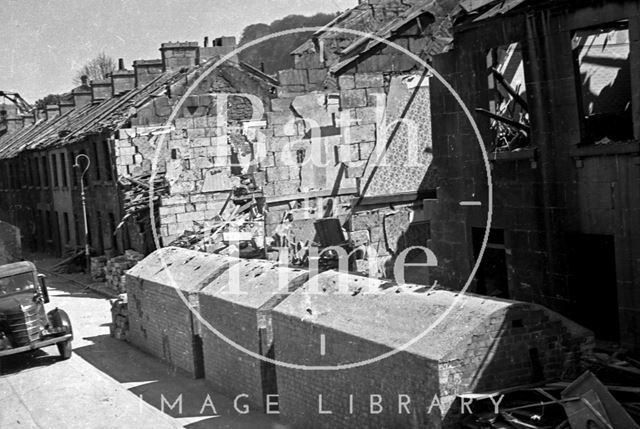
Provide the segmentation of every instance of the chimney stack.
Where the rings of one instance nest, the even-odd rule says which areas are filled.
[[[92,99],[92,92],[90,87],[88,84],[88,77],[84,74],[81,78],[82,84],[72,90],[73,99],[73,103],[75,107],[81,107],[91,103]]]
[[[74,97],[72,97],[68,99],[61,99],[59,104],[60,110],[60,115],[63,115],[69,112],[75,108],[74,99]]]
[[[58,116],[59,116],[60,112],[60,106],[58,105],[46,105],[45,112],[47,122],[48,121],[53,119]]]
[[[111,79],[107,79],[103,80],[91,80],[90,84],[92,95],[92,101],[94,102],[101,101],[105,99],[110,98],[112,94],[112,86]]]
[[[135,75],[135,87],[140,88],[156,78],[163,73],[163,63],[162,59],[156,59],[154,60],[137,60],[133,62],[133,66]]]
[[[212,58],[218,58],[228,54],[236,49],[236,41],[235,37],[221,37],[213,40],[210,47],[206,43],[204,47],[198,49],[198,63],[203,63]],[[237,57],[229,58],[229,61],[237,61]]]
[[[183,68],[190,68],[195,66],[198,64],[199,50],[198,42],[170,42],[166,43],[162,43],[160,48],[163,65],[163,71],[177,71]]]
[[[32,125],[37,121],[35,109],[34,111],[24,115],[23,118],[23,126],[28,126]]]
[[[135,88],[135,72],[132,70],[127,70],[124,66],[124,61],[121,57],[118,61],[118,70],[112,72],[110,76],[111,81],[112,85],[112,95],[117,95],[131,90]]]

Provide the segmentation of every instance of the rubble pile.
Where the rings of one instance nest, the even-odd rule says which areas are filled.
[[[106,279],[106,275],[105,270],[108,260],[107,256],[100,256],[96,257],[92,257],[90,261],[90,269],[91,279],[95,282],[104,282]]]
[[[121,294],[117,300],[111,302],[111,306],[112,322],[110,326],[110,336],[119,340],[126,340],[129,328],[128,317],[128,311],[127,294]]]
[[[121,293],[126,292],[125,285],[125,272],[134,266],[140,261],[144,259],[144,255],[129,248],[123,255],[108,260],[104,269],[106,282],[114,289]]]
[[[169,186],[164,175],[160,173],[154,177],[153,184],[153,190],[151,190],[151,176],[147,175],[136,177],[119,177],[118,181],[124,190],[124,197],[123,206],[125,214],[120,223],[116,229],[120,229],[128,220],[134,220],[142,225],[144,230],[151,230],[150,201],[150,196],[153,192],[153,205],[156,222],[155,228],[158,228],[160,198],[168,194]]]
[[[640,429],[640,362],[625,355],[624,349],[612,350],[597,349],[594,354],[584,359],[584,366],[588,369],[583,374],[569,382],[561,381],[550,383],[535,383],[530,385],[504,389],[499,392],[478,393],[458,395],[462,399],[473,399],[472,414],[464,417],[462,427],[466,429],[489,428],[527,428],[531,429],[552,428],[575,429],[592,428],[625,429]],[[501,397],[498,414],[491,401]]]
[[[168,245],[178,247],[210,253],[225,254],[238,254],[243,258],[258,258],[264,256],[264,236],[263,217],[257,201],[250,192],[236,188],[229,194],[227,202],[219,214],[207,222],[200,222],[194,221],[191,229],[184,232]],[[232,202],[234,206],[230,214],[224,215],[226,206]]]

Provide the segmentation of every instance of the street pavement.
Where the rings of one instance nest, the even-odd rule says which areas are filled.
[[[106,428],[151,428],[156,429],[185,427],[191,429],[218,428],[267,428],[280,429],[285,428],[278,420],[255,409],[246,414],[239,414],[234,407],[233,400],[216,393],[204,380],[193,380],[189,375],[137,350],[125,342],[109,337],[110,309],[109,300],[62,277],[49,275],[47,280],[51,298],[48,309],[59,307],[69,314],[74,328],[73,355],[70,360],[60,361],[57,347],[53,346],[29,353],[3,358],[0,380],[0,429],[27,428],[76,428],[81,429]]]

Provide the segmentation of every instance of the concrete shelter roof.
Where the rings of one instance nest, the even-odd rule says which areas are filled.
[[[174,247],[167,247],[155,251],[128,271],[127,275],[143,280],[149,281],[169,287],[176,287],[185,292],[196,292],[208,284],[215,278],[228,269],[230,265],[239,263],[241,259]]]
[[[438,290],[427,293],[414,290],[424,290],[424,287],[406,285],[400,286],[389,283],[376,293],[367,293],[365,288],[356,294],[353,288],[354,281],[364,284],[368,279],[359,277],[363,280],[348,279],[350,293],[337,293],[337,287],[324,285],[335,282],[337,273],[326,272],[317,276],[321,293],[308,293],[312,285],[308,282],[274,308],[274,313],[300,320],[306,320],[322,327],[359,337],[393,348],[403,345],[419,335],[433,324],[452,306],[450,313],[433,329],[406,351],[437,362],[454,352],[460,343],[493,318],[500,318],[510,308],[527,308],[529,304],[512,301],[488,298],[472,295],[460,295],[453,291]],[[355,279],[359,276],[341,274]],[[375,284],[379,280],[369,280]]]

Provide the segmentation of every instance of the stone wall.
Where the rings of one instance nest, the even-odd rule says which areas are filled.
[[[492,228],[503,232],[508,278],[509,296],[515,299],[536,302],[576,319],[583,315],[585,324],[591,319],[595,329],[606,326],[601,333],[635,351],[640,346],[640,318],[636,310],[640,297],[632,285],[637,283],[638,232],[635,214],[640,207],[640,192],[634,184],[638,173],[636,142],[624,141],[590,146],[585,140],[571,40],[574,30],[629,18],[629,32],[636,35],[639,30],[636,5],[623,3],[582,9],[570,15],[529,16],[515,14],[492,25],[457,33],[454,51],[434,58],[434,66],[455,89],[467,106],[488,107],[492,95],[486,78],[481,78],[488,64],[483,51],[519,41],[522,51],[531,126],[530,146],[513,152],[489,153],[494,196]],[[440,283],[453,287],[462,286],[475,260],[472,229],[485,227],[487,213],[486,209],[461,209],[457,204],[471,196],[480,201],[487,201],[486,172],[479,147],[468,119],[451,94],[438,82],[432,85],[434,162],[438,170],[447,173],[442,179],[431,227],[434,249],[441,262],[437,277]],[[613,241],[613,250],[600,248],[597,263],[583,262],[581,267],[571,267],[571,260],[579,250],[572,247],[571,239],[577,235],[586,238],[607,237]],[[597,266],[596,276],[611,259],[615,265],[606,280],[594,282],[593,289],[575,280],[590,267]],[[475,119],[484,140],[489,146],[493,136],[487,118],[476,115]],[[636,138],[640,125],[640,111],[634,108],[632,112]],[[640,50],[640,44],[633,37],[630,43],[631,57]],[[632,90],[633,105],[637,92]]]

